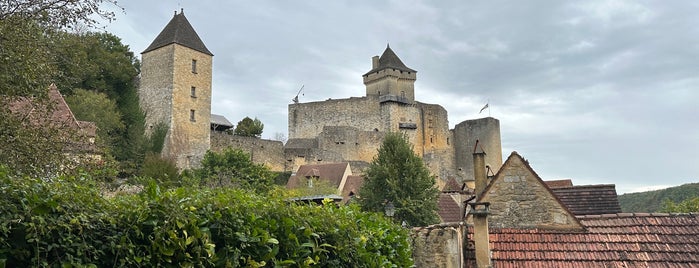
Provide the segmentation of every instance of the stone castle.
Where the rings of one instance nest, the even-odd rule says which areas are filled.
[[[142,108],[146,113],[146,130],[152,130],[159,124],[165,124],[168,128],[162,155],[174,160],[180,169],[196,167],[207,150],[218,151],[228,147],[239,148],[249,152],[255,162],[264,163],[276,171],[296,171],[300,165],[343,162],[349,162],[354,174],[359,174],[375,156],[385,134],[389,132],[402,132],[408,137],[417,155],[421,156],[441,186],[449,179],[468,182],[473,180],[472,154],[477,139],[487,153],[486,162],[494,174],[501,167],[502,161],[499,121],[491,117],[464,121],[449,129],[447,111],[440,105],[423,103],[415,100],[416,71],[406,66],[388,45],[381,56],[374,56],[371,61],[372,67],[363,77],[365,96],[304,103],[295,102],[288,105],[288,140],[286,144],[276,141],[230,135],[224,132],[211,114],[212,54],[206,47],[182,12],[174,16],[152,43],[142,54],[142,68],[140,94]]]

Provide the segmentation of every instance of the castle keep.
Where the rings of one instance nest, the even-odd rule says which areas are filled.
[[[142,109],[146,115],[146,132],[150,135],[160,124],[168,128],[161,156],[174,160],[177,166],[182,169],[197,166],[210,146],[211,95],[212,73],[212,59],[213,55],[206,47],[186,18],[183,13],[176,14],[146,50],[142,52],[141,83],[139,89],[139,95]]]
[[[294,102],[288,106],[288,140],[286,144],[276,141],[234,136],[223,133],[217,116],[211,116],[212,54],[206,47],[182,12],[175,12],[175,16],[142,54],[142,72],[139,92],[142,108],[146,114],[146,130],[150,133],[162,125],[168,128],[162,155],[175,161],[180,169],[196,167],[207,150],[219,151],[228,147],[239,148],[251,154],[253,161],[266,164],[273,170],[295,172],[300,165],[349,162],[353,173],[360,174],[376,154],[387,132],[402,132],[407,136],[415,151],[438,179],[440,188],[449,179],[453,178],[460,182],[472,180],[473,171],[471,155],[477,139],[487,153],[486,163],[495,173],[502,164],[499,121],[491,117],[464,121],[449,130],[448,113],[441,105],[423,103],[415,100],[415,84],[417,71],[406,66],[388,45],[381,56],[371,58],[371,69],[361,77],[365,86],[365,96],[305,103]]]
[[[471,155],[477,139],[488,154],[485,162],[495,172],[502,164],[499,121],[491,117],[465,121],[457,125],[455,129],[449,129],[447,111],[440,105],[423,103],[415,100],[414,85],[418,72],[406,66],[388,45],[383,54],[372,58],[372,67],[363,77],[366,92],[366,96],[306,103],[294,103],[289,105],[289,139],[285,147],[285,158],[295,167],[301,164],[310,164],[338,162],[351,162],[353,171],[359,173],[375,156],[384,136],[388,132],[401,132],[405,134],[414,147],[415,153],[422,158],[433,174],[440,178],[439,183],[444,184],[448,178],[454,178],[460,181],[471,181],[473,172]]]

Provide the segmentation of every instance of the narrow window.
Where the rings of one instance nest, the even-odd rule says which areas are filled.
[[[405,91],[401,91],[401,97],[405,98],[406,96],[405,95]]]
[[[197,97],[196,94],[196,87],[192,86],[191,88],[191,92],[190,93],[192,94],[190,94],[192,98],[196,98]]]
[[[193,59],[192,60],[192,73],[196,74],[197,72],[197,60]]]
[[[195,118],[195,110],[190,110],[190,120],[191,122],[195,122],[196,121]]]

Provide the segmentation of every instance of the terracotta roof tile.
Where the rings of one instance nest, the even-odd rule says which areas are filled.
[[[605,184],[603,185],[584,185],[564,187],[551,188],[552,191],[558,198],[573,214],[578,215],[609,214],[621,213],[621,210],[614,184]]]
[[[553,189],[554,188],[565,187],[569,187],[573,186],[572,180],[568,179],[564,179],[562,180],[556,180],[544,181],[548,187]]]
[[[450,177],[445,185],[442,189],[442,192],[459,192],[462,190],[462,186],[464,185],[459,185],[459,184],[454,177]]]
[[[339,187],[342,180],[345,172],[348,168],[349,164],[345,162],[343,163],[330,163],[326,164],[304,165],[300,166],[295,175],[291,176],[287,184],[287,188],[295,188],[299,186],[300,177],[313,176],[325,181],[336,187]]]
[[[658,215],[621,213],[614,214],[577,217],[586,230],[579,231],[538,229],[511,229],[491,228],[490,233],[493,267],[699,267],[699,214],[674,214]],[[466,251],[467,263],[466,267],[476,267],[473,249]],[[469,226],[469,236],[472,237],[473,228]]]
[[[458,203],[452,198],[450,194],[445,194],[443,193],[439,195],[438,204],[438,214],[442,222],[458,222],[462,221],[461,214],[461,209]]]

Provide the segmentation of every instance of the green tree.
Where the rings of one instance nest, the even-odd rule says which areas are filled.
[[[11,1],[2,1],[0,4],[0,21],[12,17],[19,17],[39,22],[52,27],[63,28],[74,28],[80,25],[93,26],[98,23],[97,18],[101,18],[111,21],[115,16],[114,12],[105,9],[104,3],[110,3],[117,7],[115,0],[54,0],[50,1],[40,0],[15,0]]]
[[[219,153],[210,151],[206,153],[201,163],[202,167],[193,171],[193,175],[199,180],[203,186],[214,187],[229,187],[252,190],[259,192],[265,192],[270,190],[276,175],[263,165],[259,164],[253,163],[248,154],[239,149],[234,149],[228,148]]]
[[[117,136],[125,127],[121,119],[121,114],[117,109],[116,102],[108,97],[106,94],[93,91],[89,91],[82,89],[75,89],[72,96],[67,96],[65,100],[78,120],[94,122],[97,126],[97,130],[98,138],[106,145],[110,147],[114,146],[114,141]]]
[[[248,117],[246,117],[240,121],[239,121],[234,131],[234,135],[253,137],[260,137],[263,131],[264,125],[259,119],[255,118],[254,120]]]
[[[438,222],[437,209],[438,191],[435,187],[435,180],[423,163],[422,159],[413,152],[412,146],[404,135],[399,133],[388,133],[385,138],[376,156],[370,164],[365,173],[365,180],[359,192],[359,202],[363,210],[383,213],[388,202],[392,203],[395,208],[395,217],[399,222],[403,221],[412,226],[424,226]]]
[[[699,197],[696,197],[688,199],[678,203],[673,202],[673,201],[668,199],[663,203],[663,207],[662,212],[671,213],[684,213],[699,212]]]

